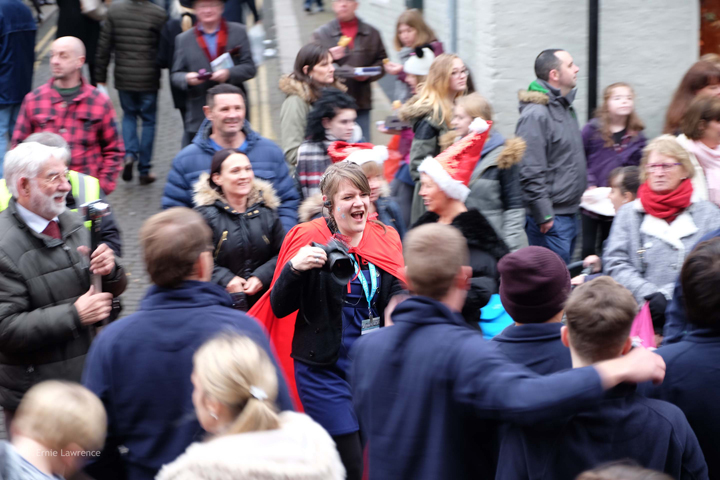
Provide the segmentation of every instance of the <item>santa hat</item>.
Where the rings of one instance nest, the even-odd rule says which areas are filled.
[[[341,141],[337,141],[330,144],[328,148],[328,153],[332,162],[337,163],[343,161],[349,161],[361,165],[367,162],[372,161],[381,164],[388,158],[388,150],[386,146],[376,146],[370,143],[355,143],[353,144]]]
[[[415,55],[411,55],[406,61],[403,66],[403,71],[407,74],[422,76],[428,75],[430,67],[435,59],[436,58],[432,49],[428,47],[423,47],[415,49]]]
[[[480,118],[475,118],[470,125],[470,131],[467,135],[434,158],[429,156],[420,164],[418,171],[429,175],[438,186],[451,198],[464,202],[470,192],[468,185],[474,169],[480,158],[484,144],[488,136],[492,122],[487,122]]]

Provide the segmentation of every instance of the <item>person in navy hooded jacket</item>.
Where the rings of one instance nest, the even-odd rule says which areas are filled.
[[[513,426],[503,434],[496,479],[531,480],[573,479],[584,471],[600,464],[629,458],[646,468],[662,471],[676,479],[701,480],[708,478],[707,466],[696,437],[682,411],[674,405],[663,401],[648,399],[637,393],[635,384],[623,383],[607,391],[602,401],[577,413],[570,413],[558,421],[540,423],[527,427]],[[562,328],[562,341],[571,351],[573,366],[576,370],[598,362],[618,358],[626,354],[633,348],[629,334],[638,306],[630,292],[608,276],[603,276],[578,287],[570,297],[565,308],[567,326]]]
[[[108,415],[108,431],[105,446],[100,457],[86,468],[86,472],[94,478],[105,480],[123,479],[152,480],[163,465],[171,462],[184,452],[190,444],[202,438],[203,430],[194,414],[191,377],[194,353],[206,340],[222,332],[234,332],[247,336],[268,353],[276,368],[280,372],[273,350],[263,329],[254,319],[232,308],[233,300],[224,288],[210,281],[213,270],[211,231],[200,214],[185,208],[174,208],[155,215],[145,222],[140,232],[141,243],[148,273],[154,284],[147,292],[138,312],[108,325],[95,340],[88,354],[83,375],[83,384],[102,400]],[[293,406],[283,375],[279,372],[277,406],[279,410],[292,410]],[[126,454],[118,455],[118,446],[125,446]]]
[[[286,233],[297,223],[297,212],[300,195],[290,175],[283,152],[276,144],[253,131],[249,123],[245,119],[245,105],[241,90],[233,85],[221,84],[209,89],[204,110],[206,117],[192,143],[180,151],[174,159],[162,197],[162,205],[163,209],[178,206],[193,208],[193,187],[202,172],[209,173],[213,155],[218,151],[229,148],[245,154],[250,160],[255,176],[271,183],[280,200],[280,205],[277,211]]]
[[[666,384],[656,387],[642,388],[648,396],[670,402],[678,406],[684,413],[696,434],[708,465],[710,479],[720,479],[720,412],[717,407],[717,402],[720,397],[720,378],[717,373],[720,362],[720,269],[720,238],[716,237],[699,244],[686,259],[681,272],[680,278],[685,299],[687,317],[693,328],[677,343],[661,347],[657,352],[665,359],[667,367]]]
[[[571,292],[570,274],[563,260],[555,253],[545,247],[531,246],[520,249],[502,258],[498,265],[500,276],[500,298],[505,310],[515,322],[492,339],[500,350],[514,362],[525,366],[541,376],[572,368],[570,353],[561,340],[563,308]]]
[[[350,375],[355,405],[361,429],[368,441],[369,479],[378,480],[493,479],[495,473],[497,420],[532,423],[564,416],[583,405],[593,404],[602,398],[603,391],[625,381],[638,382],[663,379],[664,365],[659,356],[640,348],[621,359],[611,360],[589,367],[542,377],[510,361],[483,339],[482,334],[466,322],[461,314],[471,275],[467,241],[453,226],[432,223],[409,230],[404,242],[406,277],[411,291],[416,295],[400,303],[391,315],[394,326],[360,337],[351,351],[353,358]]]

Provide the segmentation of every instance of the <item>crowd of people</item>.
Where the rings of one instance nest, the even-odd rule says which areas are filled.
[[[473,87],[472,76],[461,57],[449,53],[416,9],[398,17],[394,46],[402,63],[389,61],[379,32],[356,16],[357,0],[333,0],[334,20],[318,29],[297,55],[293,71],[281,77],[280,146],[251,129],[244,83],[256,73],[239,0],[204,0],[158,5],[147,0],[112,3],[102,20],[88,19],[96,39],[60,34],[51,46],[51,81],[30,92],[13,85],[0,93],[0,138],[8,142],[0,183],[0,397],[9,439],[0,443],[0,472],[9,479],[91,478],[104,479],[435,479],[442,478],[624,480],[720,478],[720,417],[714,409],[716,348],[720,341],[720,58],[703,58],[687,71],[669,105],[663,136],[646,138],[630,82],[607,85],[595,117],[581,129],[573,104],[579,68],[567,50],[545,49],[534,60],[535,79],[519,93],[519,119],[512,139],[493,127],[494,107]],[[145,220],[139,235],[145,268],[152,283],[137,311],[121,319],[121,296],[127,285],[121,233],[109,205],[118,178],[147,185],[157,180],[151,171],[160,71],[166,67],[185,134],[163,189],[162,212]],[[396,76],[393,113],[377,128],[389,145],[370,144],[371,83],[386,74]],[[111,54],[123,118],[120,124],[106,89]],[[17,43],[16,62],[35,31],[27,25],[0,40]],[[0,0],[11,5],[19,25],[29,24],[18,0]],[[18,67],[13,74],[26,79],[32,73]]]

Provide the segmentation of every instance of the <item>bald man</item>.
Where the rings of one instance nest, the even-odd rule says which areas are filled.
[[[59,38],[51,45],[50,62],[52,77],[50,81],[26,95],[16,122],[12,140],[13,148],[33,133],[47,131],[61,135],[69,144],[71,152],[70,169],[97,178],[105,195],[112,193],[125,153],[123,143],[118,131],[115,111],[109,98],[87,82],[82,76],[82,68],[85,62],[85,46],[78,38],[66,36]]]

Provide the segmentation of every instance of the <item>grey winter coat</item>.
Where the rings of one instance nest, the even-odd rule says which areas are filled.
[[[616,215],[603,254],[603,264],[604,272],[632,292],[637,302],[642,305],[646,296],[660,291],[668,300],[672,298],[674,286],[685,259],[697,242],[706,234],[720,228],[720,209],[708,201],[700,201],[693,203],[670,224],[663,220],[645,213],[640,198],[633,202],[622,206]]]
[[[203,107],[206,103],[206,94],[209,89],[219,83],[212,81],[207,81],[195,86],[188,86],[186,79],[186,73],[197,72],[202,69],[212,72],[209,60],[197,42],[195,30],[197,25],[189,30],[178,35],[175,40],[175,51],[171,76],[171,84],[179,89],[187,92],[185,130],[191,133],[197,132],[205,118]],[[243,82],[253,78],[256,73],[256,67],[252,59],[250,45],[245,26],[237,23],[227,22],[228,33],[226,50],[229,52],[239,47],[238,54],[233,56],[235,66],[230,69],[230,77],[227,83],[238,87],[242,90],[247,106],[247,98]]]
[[[84,260],[76,248],[90,245],[90,235],[80,216],[67,210],[58,216],[62,238],[58,240],[37,233],[28,227],[17,211],[15,200],[11,200],[6,210],[0,213],[0,407],[15,410],[26,391],[39,382],[50,379],[80,381],[86,355],[97,329],[81,324],[74,302],[90,288],[90,278]],[[125,290],[127,279],[123,269],[116,261],[116,269],[103,279],[103,290],[117,296]]]
[[[575,111],[572,105],[576,90],[563,97],[558,90],[552,87],[544,81],[538,79],[531,84],[529,90],[519,92],[520,114],[516,129],[516,135],[526,140],[527,148],[520,167],[520,179],[523,189],[525,205],[529,213],[538,225],[551,221],[556,214],[573,214],[578,211],[581,197],[586,188],[586,161],[582,137]]]
[[[114,85],[118,90],[140,92],[154,92],[160,88],[160,70],[157,61],[161,30],[167,18],[165,10],[147,0],[128,0],[112,3],[108,10],[108,16],[103,24],[98,43],[96,55],[95,70],[97,81],[104,84],[107,80],[107,70],[112,52],[115,56]]]

